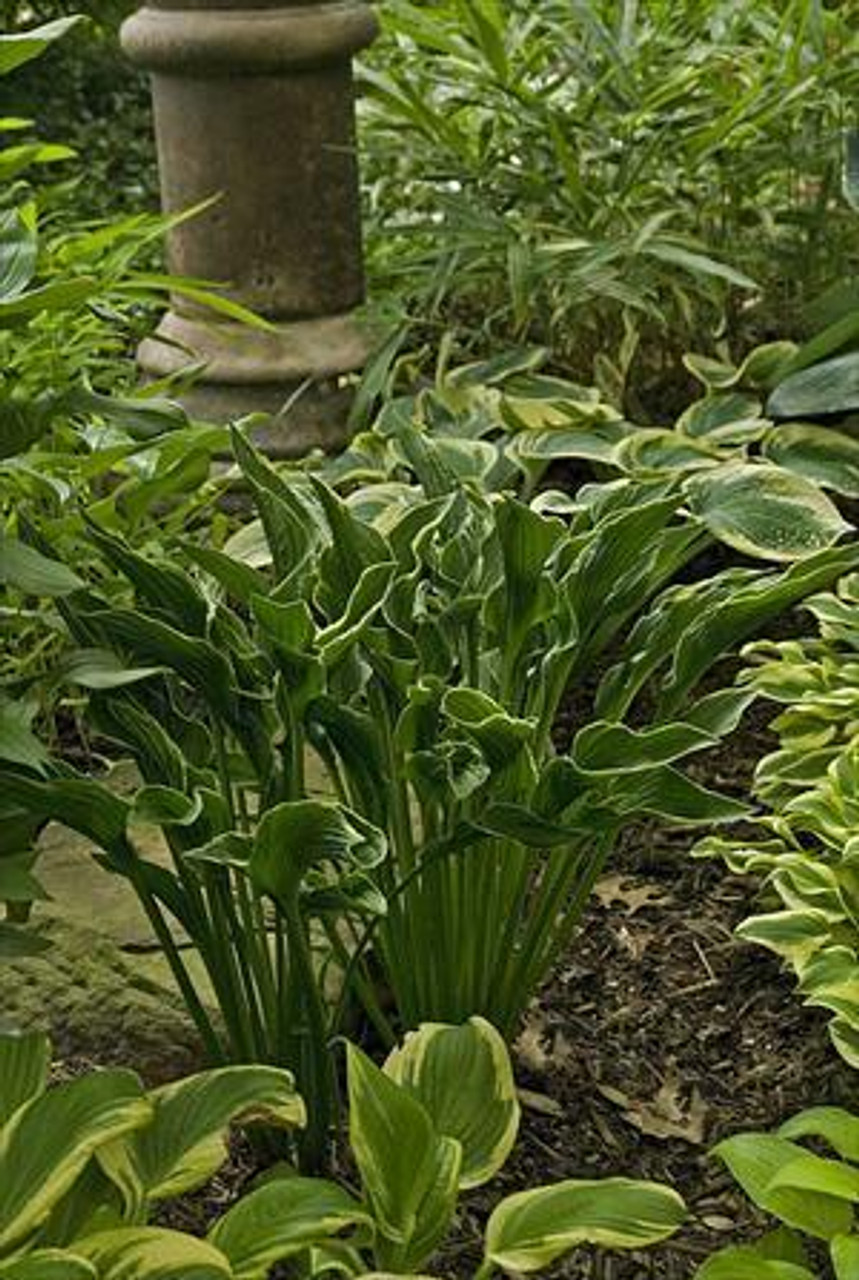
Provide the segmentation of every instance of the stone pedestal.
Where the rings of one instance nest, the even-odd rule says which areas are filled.
[[[173,214],[217,196],[210,208],[172,229],[167,242],[171,272],[226,284],[230,295],[276,325],[268,332],[221,319],[177,294],[154,337],[143,344],[138,356],[145,373],[158,377],[193,364],[204,364],[204,373],[187,398],[190,409],[215,420],[257,410],[276,413],[308,381],[313,388],[268,435],[276,453],[298,454],[315,445],[331,448],[342,442],[344,413],[337,389],[340,376],[362,367],[368,344],[353,313],[364,297],[351,56],[376,36],[376,20],[364,0],[299,0],[257,1],[152,0],[122,26],[122,45],[131,58],[151,73],[163,208]]]

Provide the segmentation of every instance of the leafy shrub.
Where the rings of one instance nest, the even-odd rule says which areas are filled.
[[[95,1072],[45,1091],[48,1045],[43,1037],[0,1036],[0,1187],[0,1277],[4,1280],[123,1280],[264,1280],[276,1262],[304,1257],[310,1276],[335,1269],[348,1276],[368,1275],[373,1265],[406,1274],[426,1264],[451,1228],[459,1192],[486,1183],[503,1164],[515,1139],[520,1115],[505,1045],[489,1025],[474,1019],[465,1027],[423,1026],[379,1069],[358,1049],[348,1046],[350,1140],[362,1183],[361,1198],[329,1181],[276,1174],[234,1204],[202,1240],[146,1224],[153,1204],[204,1183],[225,1159],[222,1130],[236,1116],[287,1126],[301,1125],[305,1112],[287,1073],[266,1067],[238,1067],[200,1074],[145,1094],[133,1073],[122,1070]],[[659,1184],[615,1178],[597,1182],[569,1181],[510,1195],[496,1207],[487,1224],[484,1260],[477,1274],[536,1272],[583,1243],[636,1249],[672,1234],[685,1216],[682,1199]]]
[[[811,1237],[814,1242],[826,1242],[835,1280],[847,1280],[855,1274],[859,1255],[859,1238],[856,1234],[853,1207],[859,1199],[859,1119],[851,1113],[835,1107],[816,1107],[788,1119],[775,1133],[741,1133],[719,1143],[714,1150],[751,1201],[781,1224],[752,1245],[730,1246],[714,1254],[695,1273],[695,1280],[813,1280],[816,1274],[802,1238]],[[806,1138],[824,1142],[838,1158],[816,1154],[801,1143]]]
[[[746,684],[785,707],[772,724],[780,739],[778,750],[758,762],[754,790],[768,810],[758,822],[763,830],[760,840],[730,841],[709,838],[696,847],[699,854],[722,856],[734,872],[761,874],[781,904],[777,910],[750,917],[737,929],[740,936],[772,949],[792,965],[806,1003],[831,1011],[830,1034],[839,1053],[854,1067],[859,1066],[859,890],[855,861],[859,831],[859,744],[856,739],[859,704],[859,665],[856,658],[859,612],[859,580],[852,574],[838,584],[837,594],[816,595],[804,603],[820,624],[820,639],[761,642],[744,651],[751,665],[744,677]]]
[[[478,348],[525,339],[549,344],[559,365],[587,382],[602,371],[625,380],[632,365],[639,386],[678,362],[682,351],[722,332],[724,313],[732,345],[795,329],[805,302],[856,267],[855,216],[841,201],[841,134],[857,96],[856,37],[844,7],[794,0],[789,3],[624,5],[544,0],[536,6],[521,0],[437,0],[433,4],[392,0],[380,10],[385,32],[363,74],[362,122],[374,273],[421,323],[454,326]],[[761,307],[746,306],[756,287],[764,295]]]

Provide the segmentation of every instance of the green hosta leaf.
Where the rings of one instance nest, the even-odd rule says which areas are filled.
[[[37,856],[36,851],[0,856],[0,901],[10,902],[31,902],[48,899],[48,895],[32,873],[32,868]]]
[[[859,408],[859,352],[851,352],[824,361],[789,375],[780,382],[770,396],[766,406],[767,415],[776,418],[813,418],[827,414],[844,413]]]
[[[791,1262],[764,1258],[751,1246],[737,1246],[721,1250],[706,1261],[694,1274],[694,1280],[815,1280],[813,1273],[803,1266]]]
[[[780,1137],[761,1133],[744,1133],[723,1141],[712,1152],[725,1162],[733,1176],[753,1202],[788,1225],[813,1236],[829,1240],[835,1236],[850,1233],[853,1222],[853,1212],[843,1199],[814,1190],[798,1190],[792,1187],[774,1187],[773,1182],[779,1172],[805,1153],[802,1148]]]
[[[591,773],[610,773],[645,770],[683,758],[688,753],[713,747],[717,740],[709,733],[692,725],[679,723],[638,731],[621,724],[596,721],[577,732],[571,751],[572,759],[578,768]]]
[[[0,692],[0,759],[29,768],[40,772],[49,759],[48,751],[31,730],[30,726],[36,710],[35,706],[8,699]]]
[[[0,1263],[0,1280],[98,1280],[98,1275],[92,1263],[69,1250],[59,1249],[40,1249],[10,1262]]]
[[[768,433],[763,444],[762,453],[769,461],[806,479],[852,498],[859,497],[859,441],[833,428],[801,424],[785,424]]]
[[[290,1177],[276,1180],[245,1196],[219,1220],[207,1239],[229,1259],[235,1280],[265,1280],[274,1264],[323,1241],[333,1238],[343,1239],[344,1231],[372,1232],[373,1219],[364,1207],[338,1186],[319,1178]]]
[[[57,280],[23,292],[10,299],[0,299],[0,328],[18,325],[21,321],[45,312],[68,310],[79,307],[90,299],[99,289],[99,280],[90,276],[79,276],[74,278]]]
[[[740,802],[702,787],[670,766],[662,766],[655,769],[621,775],[611,794],[611,802],[619,813],[645,812],[668,820],[685,824],[733,822],[748,816],[750,808]]]
[[[114,853],[123,844],[130,806],[102,784],[82,777],[64,778],[48,781],[37,780],[7,771],[0,771],[0,790],[5,800],[18,806],[39,821],[55,820],[89,837],[103,849]]]
[[[4,76],[14,69],[39,56],[53,43],[62,37],[82,20],[81,15],[68,16],[33,28],[29,31],[17,34],[0,34],[0,76]]]
[[[17,1110],[0,1135],[0,1252],[8,1251],[34,1231],[75,1182],[94,1153],[104,1145],[145,1125],[153,1114],[136,1076],[128,1071],[100,1071],[53,1088]]]
[[[780,1167],[773,1175],[770,1181],[770,1189],[793,1188],[803,1192],[818,1192],[854,1203],[859,1201],[859,1171],[844,1163],[799,1150],[800,1154]]]
[[[44,1091],[50,1062],[50,1043],[47,1036],[39,1032],[25,1033],[0,1033],[0,1130],[19,1107]]]
[[[147,1197],[159,1199],[177,1195],[203,1184],[226,1159],[225,1132],[231,1123],[252,1121],[280,1127],[303,1127],[306,1113],[290,1072],[274,1067],[250,1065],[213,1069],[151,1091],[148,1096],[154,1110],[151,1124],[125,1141]]]
[[[702,520],[715,537],[745,554],[764,558],[789,561],[810,555],[831,545],[851,527],[841,517],[834,505],[809,480],[772,466],[749,464],[731,464],[717,470],[696,475],[687,481],[685,487],[691,511]]]
[[[489,1180],[502,1167],[515,1141],[519,1122],[519,1108],[509,1055],[502,1037],[486,1020],[476,1016],[460,1027],[428,1023],[407,1035],[401,1047],[394,1050],[384,1064],[384,1072],[414,1095],[426,1108],[438,1132],[457,1139],[463,1150],[459,1179],[460,1189],[469,1189]]]
[[[257,830],[250,866],[251,876],[261,891],[269,894],[277,900],[288,899],[297,893],[303,876],[315,863],[326,862],[338,863],[360,870],[372,868],[385,858],[387,846],[384,834],[361,816],[334,802],[308,800],[283,803],[267,811]]]
[[[165,786],[153,785],[141,787],[134,795],[131,817],[137,821],[162,826],[178,825],[187,826],[195,822],[202,812],[202,798],[198,792],[193,797]]]
[[[502,1201],[490,1216],[486,1231],[486,1258],[506,1271],[529,1273],[542,1269],[579,1245],[590,1244],[611,1248],[640,1248],[667,1238],[680,1226],[685,1216],[684,1202],[674,1191],[658,1184],[611,1177],[600,1181],[568,1181],[515,1194]]]
[[[64,564],[47,557],[21,541],[0,534],[0,583],[14,588],[26,594],[41,597],[63,596],[83,586],[82,580]]]
[[[616,465],[631,473],[652,471],[673,473],[685,471],[694,471],[715,466],[720,462],[720,454],[711,444],[681,434],[673,429],[638,429],[615,450],[614,459]]]
[[[420,1211],[425,1200],[436,1195],[441,1170],[446,1168],[448,1188],[453,1183],[453,1195],[447,1204],[452,1218],[459,1169],[451,1165],[448,1156],[450,1141],[440,1139],[425,1108],[407,1091],[387,1076],[353,1045],[348,1045],[349,1132],[351,1145],[361,1176],[363,1186],[381,1235],[391,1248],[404,1252],[421,1228]]]
[[[165,667],[128,667],[110,650],[93,648],[75,650],[64,656],[56,670],[56,678],[92,690],[109,690],[140,682],[164,671]]]
[[[534,736],[535,725],[532,721],[510,716],[501,705],[480,690],[462,687],[449,690],[442,700],[442,711],[461,731],[476,742],[490,764],[500,768],[511,762],[519,753],[526,742]]]
[[[153,1227],[124,1227],[87,1236],[75,1243],[75,1251],[95,1265],[99,1280],[232,1280],[232,1273],[227,1258],[212,1245],[183,1232]]]
[[[38,254],[38,242],[35,205],[29,204],[23,207],[10,209],[0,213],[0,299],[8,299],[19,295],[31,281],[35,273]]]
[[[435,1170],[417,1210],[415,1230],[405,1247],[385,1242],[376,1250],[379,1263],[401,1271],[416,1272],[424,1266],[448,1233],[454,1218],[460,1179],[461,1148],[456,1140],[444,1135],[438,1135],[435,1153]]]
[[[830,1252],[835,1273],[836,1280],[856,1280],[859,1275],[859,1237],[852,1235],[841,1235],[834,1238],[830,1243]]]

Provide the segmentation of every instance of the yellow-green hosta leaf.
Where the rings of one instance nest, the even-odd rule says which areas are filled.
[[[95,1234],[75,1242],[75,1251],[95,1265],[99,1280],[233,1280],[231,1268],[223,1254],[209,1243],[179,1231],[150,1227],[124,1227]]]
[[[47,1036],[39,1032],[25,1033],[12,1032],[0,1034],[0,1126],[4,1126],[17,1109],[44,1091],[50,1060],[50,1043]]]
[[[580,1245],[591,1244],[611,1248],[639,1248],[665,1239],[681,1225],[686,1213],[683,1201],[676,1192],[660,1184],[617,1178],[596,1181],[571,1180],[518,1193],[508,1197],[497,1206],[487,1223],[485,1257],[503,1270],[526,1273],[540,1270]]]
[[[816,1280],[807,1268],[788,1261],[763,1258],[752,1246],[728,1247],[710,1258],[694,1273],[694,1280]]]
[[[725,1140],[713,1148],[713,1153],[725,1162],[734,1178],[757,1206],[774,1215],[787,1225],[816,1237],[828,1240],[852,1231],[853,1213],[849,1203],[838,1195],[833,1195],[814,1189],[799,1189],[793,1186],[775,1185],[775,1180],[780,1172],[806,1153],[798,1145],[781,1137],[763,1133],[744,1133]]]
[[[463,1148],[459,1182],[461,1190],[476,1187],[489,1180],[501,1168],[515,1143],[520,1112],[509,1055],[504,1040],[491,1024],[477,1016],[461,1026],[427,1023],[406,1036],[402,1046],[392,1052],[383,1066],[385,1072],[419,1099],[428,1112],[438,1132],[457,1139]]]
[[[835,1047],[842,1058],[852,1067],[859,1070],[859,1029],[844,1018],[835,1018],[829,1025],[829,1033]]]
[[[36,1251],[6,1263],[0,1263],[0,1280],[98,1280],[97,1273],[92,1263],[69,1250],[61,1249],[45,1249]]]
[[[148,1093],[154,1111],[150,1125],[125,1142],[147,1196],[154,1199],[177,1195],[206,1181],[226,1158],[225,1134],[231,1122],[252,1121],[280,1127],[304,1127],[306,1110],[289,1072],[272,1066],[250,1065],[218,1068],[176,1081]]]
[[[288,1177],[267,1184],[242,1199],[220,1219],[208,1236],[208,1240],[228,1258],[236,1280],[264,1280],[274,1263],[336,1236],[343,1243],[342,1233],[356,1228],[373,1232],[373,1220],[366,1208],[335,1184],[318,1178]]]
[[[835,1273],[836,1280],[859,1280],[859,1237],[852,1235],[836,1236],[830,1243],[830,1252]]]
[[[0,1132],[0,1253],[5,1252],[35,1230],[74,1183],[94,1153],[103,1145],[148,1123],[153,1109],[142,1093],[140,1082],[130,1070],[98,1071],[52,1089],[19,1108]]]
[[[388,1244],[405,1250],[418,1231],[420,1207],[436,1183],[441,1161],[440,1138],[426,1109],[407,1091],[386,1075],[351,1043],[347,1046],[350,1142],[361,1176],[364,1191],[378,1225],[380,1235]]]
[[[843,520],[834,504],[811,482],[783,469],[767,464],[737,463],[694,475],[684,485],[691,512],[702,521],[716,538],[744,554],[779,561],[792,561],[822,550],[834,543],[852,527]]]
[[[783,1188],[794,1188],[803,1192],[818,1192],[854,1203],[859,1202],[859,1170],[844,1162],[825,1158],[810,1152],[801,1151],[797,1156],[780,1167],[771,1178],[769,1185],[772,1190]]]

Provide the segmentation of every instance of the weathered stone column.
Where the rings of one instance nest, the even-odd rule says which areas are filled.
[[[195,413],[217,419],[258,410],[276,412],[308,378],[315,385],[267,442],[280,454],[297,454],[312,446],[335,447],[342,439],[344,412],[336,388],[341,375],[360,368],[367,354],[366,340],[353,313],[364,297],[351,56],[374,39],[378,27],[370,7],[359,0],[151,0],[122,26],[122,45],[131,58],[151,73],[163,208],[172,214],[218,195],[210,209],[175,228],[168,238],[168,262],[173,273],[226,283],[230,295],[278,325],[272,333],[224,320],[176,295],[154,338],[142,343],[138,358],[145,372],[156,377],[202,361],[206,372],[186,399]]]

